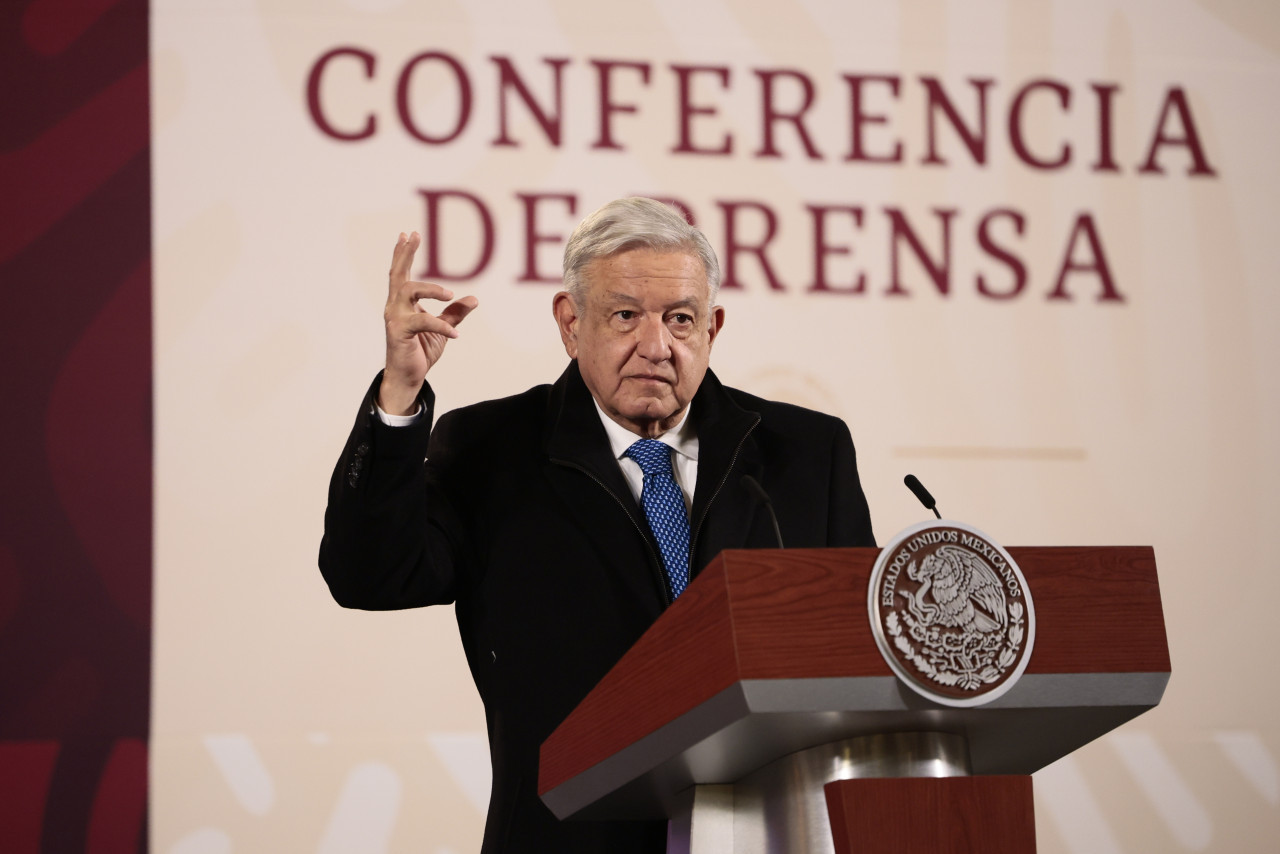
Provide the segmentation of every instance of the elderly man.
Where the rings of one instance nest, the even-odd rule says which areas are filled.
[[[346,608],[392,609],[453,602],[469,666],[485,706],[493,767],[493,784],[483,852],[664,852],[664,822],[558,822],[536,797],[538,746],[713,556],[724,549],[775,545],[768,515],[741,483],[750,474],[770,493],[788,547],[874,545],[849,431],[839,419],[728,389],[708,369],[710,351],[724,323],[724,308],[715,305],[720,269],[707,240],[672,208],[637,197],[612,202],[584,220],[566,244],[563,291],[554,296],[553,313],[570,362],[555,384],[452,411],[432,427],[434,396],[425,378],[476,303],[472,296],[448,304],[438,316],[423,310],[418,300],[452,300],[447,288],[408,279],[419,237],[402,235],[393,255],[386,311],[387,361],[364,400],[331,482],[319,565],[335,599]]]

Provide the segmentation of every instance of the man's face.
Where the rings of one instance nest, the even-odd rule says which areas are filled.
[[[706,275],[698,258],[685,252],[636,249],[593,260],[584,270],[587,289],[584,306],[578,307],[566,291],[556,295],[553,308],[568,355],[577,360],[586,385],[603,410],[617,423],[644,437],[659,436],[678,423],[706,374],[712,345],[724,320],[723,308],[710,306]]]

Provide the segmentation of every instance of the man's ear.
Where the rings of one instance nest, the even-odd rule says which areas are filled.
[[[580,318],[578,308],[572,296],[566,291],[560,291],[553,298],[553,312],[566,352],[571,359],[576,359],[578,355],[577,329]]]
[[[723,325],[725,317],[725,309],[721,306],[714,306],[711,311],[710,321],[708,331],[709,336],[708,343],[709,349],[713,344],[718,334]]]

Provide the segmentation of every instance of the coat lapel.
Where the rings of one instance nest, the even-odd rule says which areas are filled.
[[[656,544],[641,509],[637,504],[612,453],[607,435],[574,360],[553,387],[549,400],[545,428],[548,481],[577,518],[581,529],[605,559],[605,564],[619,571],[623,582],[647,598],[656,596],[661,608],[670,601],[670,594]]]
[[[554,386],[549,400],[545,433],[547,457],[554,463],[563,464],[583,471],[617,496],[629,515],[638,515],[639,511],[616,461],[613,457],[608,438],[596,412],[590,394],[582,380],[576,360],[571,363]]]
[[[698,476],[691,515],[693,556],[691,567],[694,575],[722,549],[745,546],[752,520],[754,500],[742,487],[740,481],[745,473],[760,479],[761,463],[758,447],[750,435],[761,419],[758,413],[743,409],[731,400],[714,374],[709,370],[692,404],[699,438]]]

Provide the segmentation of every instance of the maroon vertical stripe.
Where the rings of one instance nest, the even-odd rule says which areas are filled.
[[[134,852],[146,850],[147,747],[150,673],[152,420],[148,19],[145,0],[32,0],[0,4],[0,212],[0,306],[0,390],[3,457],[0,496],[0,840],[19,851]]]

